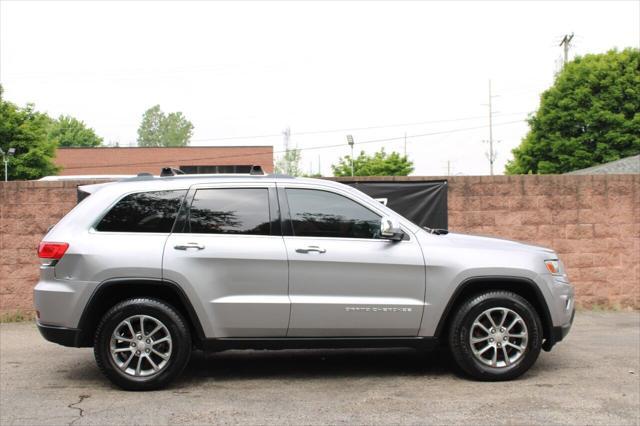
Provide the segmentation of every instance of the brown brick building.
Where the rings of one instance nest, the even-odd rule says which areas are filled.
[[[89,148],[58,148],[55,163],[61,167],[60,175],[101,175],[135,174],[143,172],[159,175],[161,167],[171,167],[181,169],[188,173],[223,173],[248,172],[247,166],[260,165],[267,174],[273,171],[273,146],[238,146],[194,147],[111,147]]]

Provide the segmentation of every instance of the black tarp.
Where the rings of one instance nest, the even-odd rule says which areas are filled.
[[[430,228],[448,229],[447,181],[397,181],[393,182],[385,181],[372,182],[367,180],[366,182],[342,182],[354,187],[375,199],[386,199],[386,205],[393,210],[420,226],[426,226]]]

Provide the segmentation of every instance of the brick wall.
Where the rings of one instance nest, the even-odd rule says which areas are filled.
[[[517,176],[425,178],[421,177],[395,178],[400,180],[448,179],[449,226],[452,231],[503,237],[551,247],[557,250],[567,266],[570,277],[576,286],[579,304],[586,307],[597,305],[608,307],[640,309],[640,175],[563,175],[559,176]],[[34,182],[0,183],[0,313],[32,310],[32,289],[38,277],[38,260],[34,251],[46,230],[76,204],[76,185],[89,182]],[[365,178],[371,180],[393,180],[394,178]]]

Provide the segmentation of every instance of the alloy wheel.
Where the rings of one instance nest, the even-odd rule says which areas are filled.
[[[165,368],[170,360],[173,348],[171,335],[167,327],[159,319],[146,315],[133,315],[120,322],[115,328],[110,340],[110,354],[115,364],[123,373],[135,377],[146,377],[157,374]]]
[[[488,366],[496,368],[504,368],[512,366],[522,360],[526,350],[528,341],[528,332],[526,324],[520,315],[511,309],[500,307],[484,310],[473,322],[470,330],[469,341],[473,354],[477,360]]]

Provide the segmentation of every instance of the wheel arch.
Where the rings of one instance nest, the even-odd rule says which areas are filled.
[[[535,283],[531,279],[523,277],[503,276],[479,276],[468,278],[459,284],[446,306],[435,330],[435,336],[440,339],[447,333],[455,312],[458,307],[474,294],[492,290],[503,290],[510,291],[521,296],[531,303],[540,317],[543,327],[543,335],[545,339],[551,340],[553,335],[553,324],[550,312],[542,292]]]
[[[188,325],[192,335],[192,339],[195,345],[200,347],[205,340],[204,330],[192,305],[182,288],[177,284],[171,281],[154,278],[137,278],[118,278],[106,280],[98,285],[90,297],[79,320],[78,329],[81,330],[78,340],[78,346],[85,347],[93,346],[94,335],[98,324],[103,315],[114,305],[124,300],[136,297],[146,297],[159,299],[172,306],[182,314]]]

